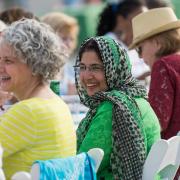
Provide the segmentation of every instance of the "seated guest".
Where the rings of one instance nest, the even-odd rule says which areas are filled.
[[[17,7],[14,7],[6,9],[4,11],[0,12],[0,20],[6,24],[6,25],[10,25],[10,24],[23,18],[34,19],[38,20],[39,21],[38,17],[36,16],[31,12],[23,8]],[[13,104],[17,102],[17,100],[14,96],[7,102],[5,103],[7,104]]]
[[[60,80],[60,95],[72,95],[77,94],[74,79],[74,73],[73,69],[74,61],[73,55],[77,46],[77,43],[79,31],[79,25],[77,19],[73,17],[68,15],[61,12],[52,12],[47,14],[46,14],[41,18],[42,22],[49,24],[62,40],[67,47],[70,57],[68,58],[67,59],[64,67],[62,73],[57,76],[57,80]]]
[[[95,146],[103,149],[105,154],[97,175],[99,179],[121,179],[125,180],[134,179],[141,179],[143,166],[147,155],[153,143],[160,138],[160,128],[158,120],[155,114],[146,99],[146,91],[144,87],[138,84],[136,80],[132,76],[130,62],[126,51],[114,40],[108,37],[99,37],[91,38],[85,41],[80,48],[75,67],[76,85],[81,102],[90,108],[85,118],[81,122],[77,130],[78,153],[79,152],[87,151]]]
[[[32,19],[23,19],[13,23],[7,28],[2,33],[0,41],[0,84],[1,90],[8,93],[12,92],[19,102],[15,104],[5,113],[0,118],[0,142],[4,150],[3,159],[3,167],[8,180],[16,171],[29,171],[32,164],[35,160],[44,160],[52,158],[58,158],[70,156],[76,154],[76,138],[70,112],[66,104],[62,100],[62,99],[53,93],[49,86],[49,80],[53,79],[60,70],[64,63],[65,53],[63,44],[57,37],[54,32],[49,26]],[[8,94],[1,92],[0,103],[2,105],[5,96],[9,98]]]
[[[0,20],[2,20],[5,24],[9,25],[14,22],[23,18],[34,19],[38,20],[39,22],[39,18],[36,16],[31,12],[25,9],[18,7],[14,7],[7,9],[1,12],[0,13]]]
[[[167,8],[158,8],[150,10],[147,12],[140,14],[133,19],[133,24],[134,37],[132,45],[131,43],[131,48],[135,48],[138,50],[139,54],[151,69],[151,80],[149,94],[149,99],[150,103],[156,114],[159,119],[161,126],[161,135],[163,139],[168,139],[171,137],[176,135],[180,129],[180,22],[171,8],[165,7]]]

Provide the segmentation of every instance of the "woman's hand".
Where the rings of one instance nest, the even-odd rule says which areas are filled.
[[[0,109],[3,110],[4,110],[3,107],[4,103],[8,100],[10,100],[13,96],[13,94],[12,93],[0,90]]]

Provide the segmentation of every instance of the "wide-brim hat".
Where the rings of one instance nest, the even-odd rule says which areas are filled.
[[[135,17],[132,19],[133,37],[133,41],[131,45],[130,44],[129,49],[133,49],[136,45],[144,40],[162,32],[168,31],[168,30],[180,28],[180,20],[178,20],[172,8],[166,7],[164,8],[156,8],[140,14]]]

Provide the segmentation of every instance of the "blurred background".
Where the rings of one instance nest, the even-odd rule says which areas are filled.
[[[78,96],[76,91],[74,77],[74,71],[73,67],[77,51],[81,42],[87,38],[96,35],[97,28],[100,14],[104,9],[107,5],[107,3],[115,4],[119,3],[124,3],[125,0],[0,0],[0,13],[11,8],[16,7],[21,8],[33,13],[37,17],[41,18],[49,13],[58,12],[53,19],[49,20],[50,21],[44,19],[44,22],[52,26],[52,27],[58,24],[60,29],[60,26],[68,27],[68,31],[66,28],[63,32],[57,31],[55,27],[53,28],[64,41],[65,43],[73,41],[76,43],[71,48],[72,54],[65,65],[61,75],[58,76],[58,82],[60,78],[60,85],[58,85],[58,95],[60,95],[69,106],[74,120],[76,128],[80,121],[85,115],[88,109],[81,104]],[[143,64],[142,58],[140,60],[134,51],[131,55],[133,61],[131,61],[132,65],[136,71],[136,78],[137,72],[141,74],[148,72],[148,70]],[[177,16],[180,20],[180,0],[145,0],[146,4],[148,2],[153,4],[152,1],[157,1],[163,3],[163,1],[168,1],[174,9]],[[5,20],[10,19],[8,20],[16,19],[16,17],[21,16],[19,10],[16,10],[14,14],[9,12],[9,19],[6,14],[2,16]],[[150,79],[148,75],[143,77],[145,79],[140,79],[142,84],[146,86],[148,91]],[[60,16],[60,12],[64,13],[70,16],[72,16],[75,21],[68,17]],[[109,13],[107,18],[109,19],[105,18],[105,24],[108,21],[113,22],[113,17],[109,17]],[[74,31],[74,27],[76,28],[77,25],[79,30]],[[14,104],[13,100],[10,104]],[[126,14],[131,14],[131,11]],[[50,19],[51,15],[48,15]],[[133,2],[134,0],[130,0]],[[99,26],[102,27],[102,25]]]
[[[68,14],[75,17],[78,21],[80,26],[80,31],[78,39],[78,45],[86,38],[95,35],[96,28],[98,19],[98,16],[107,2],[115,2],[119,0],[0,0],[0,11],[13,7],[21,7],[26,9],[32,12],[37,16],[40,17],[49,12],[54,12],[52,11],[58,12],[58,11],[67,13]],[[179,19],[180,17],[180,0],[168,0],[171,2],[178,17]]]

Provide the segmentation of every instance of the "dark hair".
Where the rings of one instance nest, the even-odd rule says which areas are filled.
[[[122,17],[127,18],[129,14],[133,13],[135,11],[140,7],[141,7],[146,4],[145,3],[144,0],[125,0],[118,3],[108,4],[107,5],[104,9],[99,16],[99,22],[97,28],[97,33],[96,31],[97,36],[101,36],[111,31],[115,28],[116,24],[116,17],[119,15],[124,16]]]
[[[93,38],[91,39],[83,44],[84,45],[80,48],[79,55],[80,61],[84,52],[92,51],[96,52],[96,53],[100,60],[101,59],[102,60],[101,54],[97,43]]]
[[[23,18],[34,19],[38,20],[39,22],[39,18],[37,17],[31,12],[19,7],[14,7],[12,8],[11,8],[1,12],[0,15],[0,19],[6,24],[10,24]]]
[[[147,7],[150,9],[164,7],[172,7],[172,5],[169,1],[163,0],[146,0]]]

